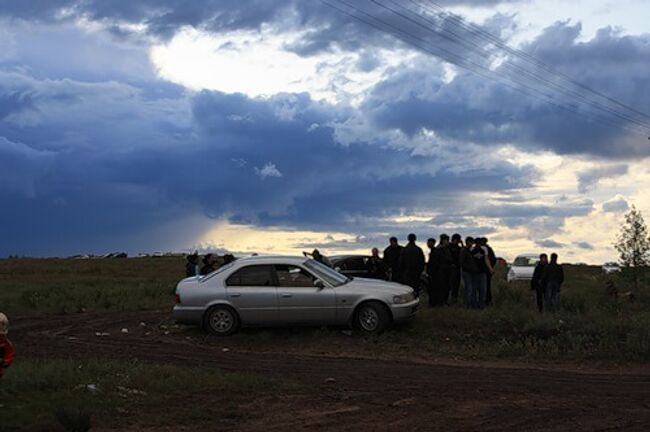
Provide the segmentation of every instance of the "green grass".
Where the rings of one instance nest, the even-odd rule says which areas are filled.
[[[628,283],[618,275],[611,277],[603,275],[599,268],[566,266],[567,281],[561,292],[561,312],[554,314],[539,314],[528,282],[507,283],[503,277],[497,277],[493,283],[494,306],[482,311],[468,310],[460,306],[421,311],[416,322],[405,331],[383,335],[379,343],[389,350],[392,346],[412,343],[423,351],[480,358],[514,358],[612,361],[617,362],[650,362],[650,297],[647,285],[636,293],[634,300],[624,297],[615,298],[607,293],[606,284],[608,279],[613,280],[622,293],[629,288]]]
[[[74,313],[84,311],[140,310],[167,307],[173,303],[173,295],[176,284],[184,275],[184,259],[175,257],[169,258],[157,258],[77,260],[49,259],[16,259],[0,260],[0,304],[3,312],[11,316]]]
[[[133,362],[98,360],[88,360],[78,361],[57,359],[39,360],[22,357],[7,373],[0,384],[0,431],[28,430],[39,431],[64,430],[58,417],[72,417],[74,423],[81,424],[87,417],[91,424],[118,425],[122,421],[137,419],[139,424],[153,426],[194,421],[236,418],[238,414],[237,397],[250,392],[258,392],[278,385],[256,376],[228,373],[213,369],[166,365],[156,365]],[[201,393],[210,395],[210,404],[201,403]],[[221,402],[215,396],[223,395]]]
[[[599,267],[565,266],[566,282],[562,291],[562,310],[559,314],[541,315],[536,311],[534,297],[527,282],[506,283],[503,268],[493,281],[494,305],[485,311],[467,310],[460,306],[429,310],[423,298],[422,308],[412,326],[384,334],[368,343],[361,338],[353,348],[374,353],[414,353],[454,355],[482,358],[512,358],[586,360],[613,362],[648,362],[650,358],[650,285],[647,274],[633,300],[623,296],[615,298],[608,294],[606,284],[610,278],[622,294],[631,289],[631,280],[620,275],[604,276]],[[83,310],[139,310],[167,307],[173,302],[173,291],[176,284],[184,275],[184,262],[182,258],[143,258],[139,259],[77,260],[42,260],[20,259],[0,260],[0,308],[10,316],[73,313]],[[252,344],[278,344],[318,351],[340,343],[340,332],[316,329],[272,330],[251,330],[236,337],[238,341]]]

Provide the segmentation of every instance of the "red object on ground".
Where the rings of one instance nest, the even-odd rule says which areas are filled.
[[[12,363],[14,359],[15,355],[15,349],[13,345],[6,336],[0,334],[0,379],[4,373],[4,369],[8,368]]]

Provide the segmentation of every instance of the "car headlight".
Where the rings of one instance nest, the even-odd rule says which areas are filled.
[[[401,295],[393,297],[393,303],[396,304],[403,304],[408,303],[414,300],[415,298],[414,293],[412,292],[410,293]]]

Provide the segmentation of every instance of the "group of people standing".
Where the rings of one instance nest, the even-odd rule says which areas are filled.
[[[210,253],[207,254],[201,259],[197,251],[187,256],[186,269],[186,277],[203,276],[211,273],[218,269],[221,266],[229,263],[235,260],[234,256],[230,254],[226,254],[223,256],[222,263],[219,265],[217,258],[214,254]]]
[[[536,299],[539,312],[558,312],[560,305],[560,295],[561,287],[564,281],[564,272],[562,267],[558,262],[558,255],[553,253],[549,262],[547,254],[544,253],[539,256],[539,261],[535,268],[531,282],[531,289],[536,292]]]
[[[387,279],[409,285],[419,294],[423,280],[422,275],[426,273],[425,282],[430,307],[442,306],[458,300],[462,278],[465,289],[465,305],[470,308],[484,308],[492,302],[491,281],[496,263],[496,257],[486,238],[466,237],[464,244],[460,234],[454,234],[451,238],[446,234],[440,235],[438,243],[433,237],[428,239],[429,256],[425,263],[424,251],[416,244],[417,236],[409,233],[407,246],[400,246],[396,237],[390,238],[390,244],[384,251],[383,261],[387,269]]]

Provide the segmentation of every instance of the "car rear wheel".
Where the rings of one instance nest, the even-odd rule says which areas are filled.
[[[389,325],[391,321],[390,313],[385,306],[377,302],[369,302],[361,305],[357,311],[355,318],[355,327],[364,332],[374,334],[382,333]]]
[[[204,320],[204,326],[206,330],[213,334],[223,336],[227,336],[232,334],[239,330],[240,326],[240,320],[236,312],[231,308],[227,306],[215,306],[210,308],[206,314]]]

